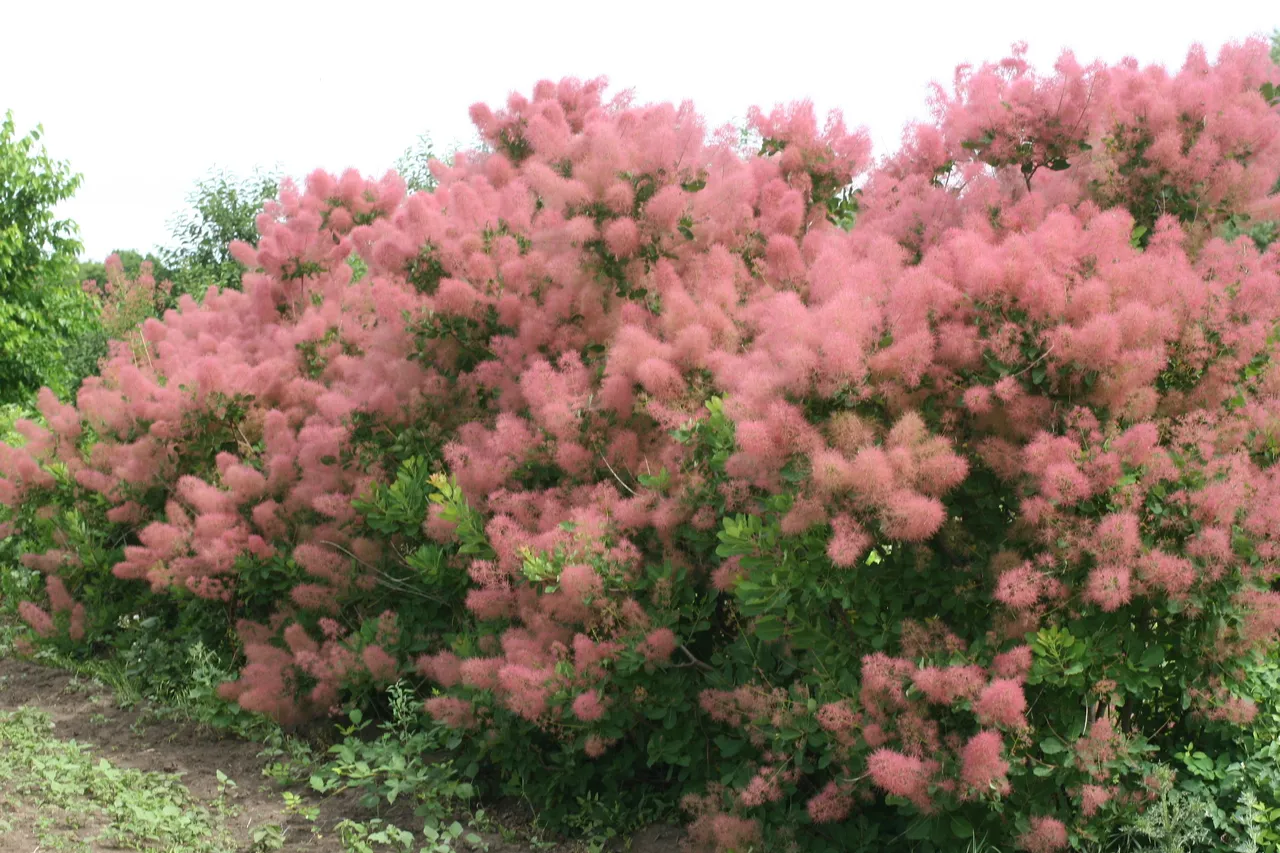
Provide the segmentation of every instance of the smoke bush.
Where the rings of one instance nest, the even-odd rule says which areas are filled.
[[[668,785],[689,793],[693,841],[727,850],[780,831],[847,845],[901,832],[942,849],[972,831],[1038,851],[1097,837],[1152,795],[1150,770],[1199,727],[1241,720],[1240,667],[1276,640],[1280,596],[1271,590],[1280,551],[1280,368],[1272,358],[1280,312],[1280,250],[1217,235],[1279,213],[1280,114],[1262,91],[1280,78],[1261,41],[1226,47],[1215,64],[1196,49],[1176,74],[1131,63],[1082,66],[1067,53],[1047,77],[1033,73],[1021,55],[958,73],[953,92],[937,90],[932,120],[909,128],[900,151],[872,168],[867,137],[803,104],[750,114],[762,150],[743,157],[730,130],[709,134],[692,107],[605,100],[603,81],[548,83],[471,116],[489,147],[431,167],[439,186],[407,196],[401,178],[313,173],[301,189],[287,182],[258,218],[259,245],[231,244],[245,271],[242,291],[216,291],[142,324],[145,359],[119,348],[70,406],[46,394],[23,448],[0,447],[0,495],[41,568],[87,605],[87,637],[107,635],[119,604],[236,628],[246,664],[222,695],[248,709],[298,721],[414,669],[441,691],[425,707],[523,791],[529,769],[548,797],[589,786]],[[63,630],[34,602],[23,613],[40,636]]]

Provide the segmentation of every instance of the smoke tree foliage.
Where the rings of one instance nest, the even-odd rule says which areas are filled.
[[[20,606],[34,641],[74,648],[110,641],[119,615],[138,612],[218,642],[233,624],[244,664],[224,698],[287,722],[315,717],[416,672],[431,716],[451,727],[488,782],[551,804],[587,794],[684,793],[691,841],[710,849],[956,849],[975,837],[1037,853],[1098,842],[1161,793],[1175,754],[1202,733],[1247,726],[1257,709],[1241,685],[1280,631],[1280,466],[1280,249],[1223,233],[1278,218],[1280,72],[1260,39],[1225,47],[1215,62],[1196,48],[1176,73],[1134,62],[1083,65],[1066,53],[1047,74],[1030,69],[1020,49],[998,63],[962,68],[893,155],[873,165],[867,136],[803,103],[749,114],[761,148],[742,157],[736,130],[709,132],[691,105],[636,105],[594,81],[543,82],[499,109],[471,109],[488,149],[432,165],[437,188],[408,195],[402,178],[312,173],[302,189],[286,181],[257,218],[258,244],[229,247],[246,271],[242,289],[214,290],[142,325],[143,354],[123,341],[71,404],[42,391],[43,424],[22,423],[23,447],[0,447],[0,498],[46,593]]]
[[[67,162],[54,160],[40,142],[44,129],[39,125],[23,137],[18,137],[13,113],[9,110],[0,124],[0,404],[22,402],[43,384],[66,390],[70,379],[61,353],[67,344],[92,327],[92,305],[75,284],[63,280],[74,267],[80,246],[74,222],[56,217],[55,205],[72,197],[82,178],[73,172]]]

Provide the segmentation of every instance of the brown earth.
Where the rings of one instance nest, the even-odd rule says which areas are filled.
[[[65,672],[24,661],[0,657],[0,712],[27,706],[49,714],[55,726],[53,736],[83,744],[116,766],[177,775],[195,799],[210,807],[218,799],[218,770],[237,783],[226,795],[234,809],[226,824],[241,853],[252,853],[254,830],[273,823],[284,829],[284,850],[341,853],[343,847],[331,829],[344,818],[365,821],[374,815],[358,805],[355,791],[327,797],[295,787],[306,805],[320,808],[314,825],[304,817],[285,812],[281,787],[261,773],[270,761],[258,755],[263,746],[194,724],[157,720],[144,708],[122,709],[105,686],[77,679]],[[31,808],[1,815],[15,830],[0,838],[0,853],[31,853],[41,848],[31,830],[41,816]],[[630,853],[672,853],[680,849],[680,831],[660,825],[643,831],[631,839]],[[569,853],[583,848],[572,844],[549,846],[507,842],[495,833],[483,833],[489,853]],[[408,809],[381,816],[404,828],[421,829]],[[498,810],[500,822],[509,826],[519,820]]]

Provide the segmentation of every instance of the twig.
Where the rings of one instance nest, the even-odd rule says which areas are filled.
[[[137,333],[143,346],[144,354],[146,355],[149,366],[154,373],[154,365],[152,361],[146,339],[140,329]]]
[[[600,457],[615,478],[631,495],[635,496],[636,492],[628,485],[624,482],[613,468],[602,452],[601,451]]]
[[[425,593],[413,588],[402,580],[393,576],[366,562],[344,547],[329,540],[320,540],[320,544],[328,545],[342,552],[375,574],[379,576],[383,585],[401,592],[421,598],[443,604],[447,603],[445,599]]]
[[[1045,359],[1053,350],[1053,343],[1037,358],[1021,370],[1010,375],[1011,378],[1019,376],[1031,369],[1037,364]]]

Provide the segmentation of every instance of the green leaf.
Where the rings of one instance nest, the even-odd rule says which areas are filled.
[[[765,642],[773,642],[785,635],[785,626],[777,616],[762,616],[755,621],[753,633],[761,640]]]
[[[1064,752],[1066,748],[1062,742],[1055,737],[1048,737],[1040,742],[1040,746],[1043,753],[1047,755],[1052,755]]]

